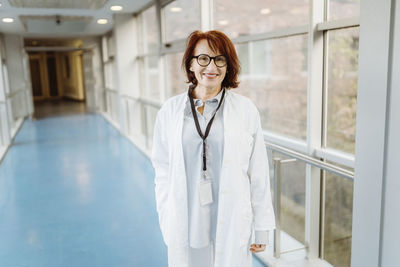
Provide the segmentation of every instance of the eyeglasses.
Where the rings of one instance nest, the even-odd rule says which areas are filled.
[[[193,56],[192,58],[196,58],[197,62],[200,66],[205,67],[209,65],[212,59],[213,60],[214,60],[215,65],[218,67],[223,67],[227,65],[227,60],[225,56],[221,55],[220,55],[213,57],[208,56],[210,55],[203,54],[201,54],[197,56]]]

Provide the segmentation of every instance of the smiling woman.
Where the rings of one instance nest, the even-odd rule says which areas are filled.
[[[249,99],[229,90],[238,87],[239,61],[233,43],[224,33],[217,31],[202,32],[196,31],[188,36],[186,51],[183,56],[182,65],[186,73],[187,81],[190,85],[187,93],[180,94],[169,99],[158,112],[154,132],[152,160],[155,171],[155,185],[157,207],[160,225],[164,240],[168,247],[168,259],[170,267],[200,267],[223,266],[251,267],[252,253],[264,251],[268,242],[268,231],[274,229],[275,222],[270,193],[268,163],[258,111]],[[253,229],[255,234],[254,240],[251,235]]]

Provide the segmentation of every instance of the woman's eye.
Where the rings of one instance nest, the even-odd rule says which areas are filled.
[[[203,62],[208,62],[208,57],[204,56],[200,56],[202,57],[199,57],[199,60]]]

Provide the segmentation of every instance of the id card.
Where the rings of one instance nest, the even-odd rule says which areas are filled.
[[[200,193],[199,191],[200,199],[200,203],[202,206],[210,204],[213,202],[212,191],[212,187],[211,180],[201,180],[199,186]]]

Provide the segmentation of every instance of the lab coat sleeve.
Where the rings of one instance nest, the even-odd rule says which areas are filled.
[[[169,169],[169,161],[168,142],[166,124],[166,117],[164,113],[161,109],[157,115],[154,130],[152,153],[152,162],[155,172],[155,189],[156,203],[160,226],[165,241],[165,228],[167,208],[168,203],[169,181],[168,177]]]
[[[249,163],[248,174],[250,180],[251,198],[253,213],[253,226],[255,231],[265,231],[275,229],[275,217],[271,200],[270,185],[268,161],[264,140],[259,114],[257,110],[255,112],[255,120],[254,124],[256,129],[253,138],[254,138],[252,150]]]

